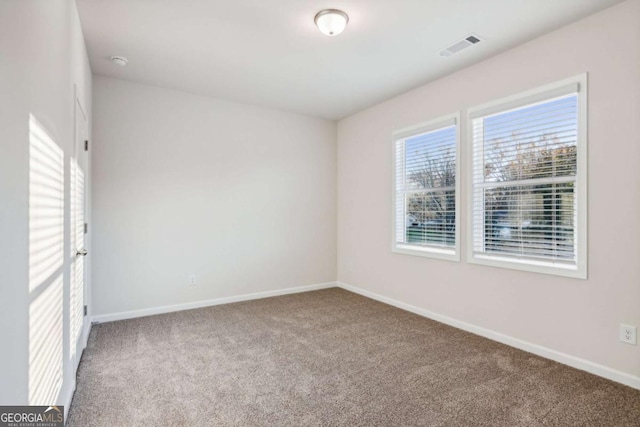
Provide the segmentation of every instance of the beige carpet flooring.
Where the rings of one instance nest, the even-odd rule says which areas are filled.
[[[95,325],[80,365],[77,387],[69,416],[68,426],[491,426],[640,426],[640,391],[589,374],[456,329],[337,288]]]

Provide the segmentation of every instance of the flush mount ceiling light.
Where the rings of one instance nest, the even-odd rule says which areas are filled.
[[[110,59],[113,63],[121,67],[125,67],[127,65],[128,61],[125,57],[119,56],[111,56]]]
[[[329,36],[335,36],[343,32],[349,20],[348,15],[343,11],[335,9],[326,9],[317,13],[314,19],[314,22],[322,33]]]

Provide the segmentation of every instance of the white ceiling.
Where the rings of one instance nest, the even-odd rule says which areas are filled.
[[[474,63],[621,1],[618,0],[283,0],[77,0],[93,73],[102,75],[326,118],[339,119],[425,83]],[[351,17],[346,32],[332,39],[320,33],[313,23],[314,15],[323,8],[340,8]],[[438,51],[474,32],[484,38],[484,42],[447,59],[439,56]],[[113,54],[129,58],[129,65],[123,69],[107,60]]]

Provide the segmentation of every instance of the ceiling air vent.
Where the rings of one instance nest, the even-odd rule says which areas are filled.
[[[482,39],[476,35],[473,34],[455,43],[439,52],[440,56],[447,57],[451,56],[461,51],[482,41]]]

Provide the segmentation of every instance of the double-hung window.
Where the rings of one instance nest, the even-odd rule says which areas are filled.
[[[527,93],[471,109],[468,115],[472,153],[472,164],[468,258],[469,262],[576,277],[586,278],[586,76],[580,76]]]
[[[394,175],[393,195],[394,221],[392,241],[393,252],[459,261],[459,217],[458,213],[459,201],[459,134],[458,130],[459,114],[454,114],[414,127],[393,133]]]

